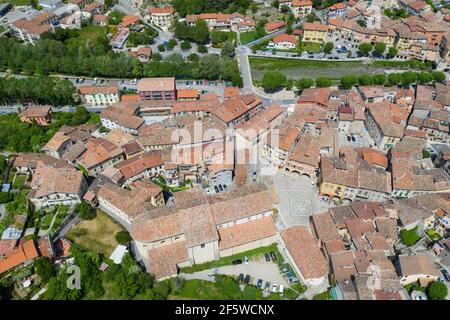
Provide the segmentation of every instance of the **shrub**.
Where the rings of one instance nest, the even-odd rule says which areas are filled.
[[[427,289],[427,293],[428,297],[432,300],[443,300],[447,297],[448,291],[446,284],[441,282],[435,281],[428,283]]]
[[[120,231],[116,234],[115,238],[117,242],[118,243],[122,245],[128,245],[131,240],[131,237],[127,231],[122,231],[124,230]]]

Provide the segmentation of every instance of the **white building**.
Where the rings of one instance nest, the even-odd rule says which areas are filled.
[[[86,102],[94,106],[103,106],[107,105],[111,106],[111,105],[120,101],[119,89],[115,86],[83,86],[79,88],[80,95],[82,95]]]
[[[174,12],[173,8],[169,6],[170,7],[158,8],[151,8],[148,10],[148,14],[147,19],[150,23],[167,32],[171,26],[173,22]]]

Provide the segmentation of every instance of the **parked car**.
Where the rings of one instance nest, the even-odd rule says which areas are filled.
[[[270,257],[268,253],[266,253],[264,254],[266,262],[269,262],[270,261]]]
[[[352,134],[351,139],[354,143],[356,140],[354,136]]]
[[[441,269],[440,271],[442,274],[446,282],[450,282],[450,276],[449,272],[445,269]]]
[[[250,278],[250,275],[246,275],[245,278],[244,282],[246,283],[244,284],[249,284],[251,276]]]
[[[283,273],[286,273],[290,270],[286,267],[283,267],[282,270]]]
[[[244,274],[240,273],[242,274],[239,274],[238,279],[238,283],[242,283],[242,282],[244,279]]]
[[[283,295],[284,289],[284,285],[280,284],[279,291],[280,294]]]
[[[267,292],[269,292],[270,286],[270,282],[268,281],[266,281],[264,290]]]
[[[272,288],[272,292],[275,293],[279,290],[276,289],[278,289],[277,284],[274,283]]]
[[[276,254],[272,251],[271,250],[270,255],[273,261],[277,260]]]
[[[293,277],[289,277],[288,279],[288,283],[291,284],[299,282],[298,278]]]
[[[249,264],[249,260],[247,256],[244,257],[244,262],[245,264]]]
[[[286,276],[289,278],[293,277],[293,272],[291,271],[289,271]]]
[[[232,263],[234,265],[242,264],[242,260],[240,259],[235,259],[237,260],[233,260]]]
[[[261,289],[262,288],[263,280],[261,279],[259,279],[257,283],[257,288]]]
[[[350,136],[347,136],[347,141],[350,142],[351,140]]]

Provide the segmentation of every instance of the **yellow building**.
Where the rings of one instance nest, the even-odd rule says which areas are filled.
[[[322,181],[319,187],[319,191],[321,196],[327,196],[331,199],[336,198],[343,199],[346,187],[346,186],[331,183]]]
[[[327,35],[328,31],[328,26],[318,23],[311,23],[305,22],[303,28],[303,34],[302,41],[305,42],[323,43]]]

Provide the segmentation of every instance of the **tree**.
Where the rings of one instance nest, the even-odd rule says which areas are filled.
[[[359,45],[358,50],[359,54],[363,56],[367,56],[372,50],[372,45],[369,43],[363,43]]]
[[[95,218],[96,217],[96,213],[94,208],[91,205],[84,201],[81,202],[81,203],[77,205],[76,209],[81,219],[86,220],[91,220]]]
[[[328,42],[326,43],[325,43],[323,51],[328,54],[331,53],[332,49],[333,51],[334,45],[332,42]]]
[[[277,9],[278,9],[280,4],[278,0],[276,0],[272,2],[271,5],[273,7]]]
[[[373,76],[372,77],[372,81],[374,85],[384,85],[386,81],[386,75],[383,73],[379,74],[377,74]]]
[[[419,73],[418,74],[418,82],[421,84],[427,84],[433,81],[433,79],[432,75],[428,72],[421,72]]]
[[[164,52],[166,49],[164,45],[163,44],[159,44],[157,47],[159,52]]]
[[[309,78],[304,78],[297,80],[296,85],[297,88],[301,90],[309,88],[313,86],[314,82],[314,80]]]
[[[194,62],[199,62],[200,58],[196,53],[193,53],[188,56],[188,60]]]
[[[372,85],[372,80],[371,76],[367,75],[361,75],[358,79],[358,83],[363,86],[368,86]]]
[[[230,41],[226,41],[223,45],[222,49],[221,50],[221,54],[222,58],[224,56],[231,57],[231,58],[235,56],[235,45]]]
[[[205,44],[207,41],[210,35],[208,26],[205,20],[199,18],[196,22],[193,32],[192,37],[194,41],[198,44]]]
[[[373,52],[376,56],[383,56],[384,53],[386,49],[386,44],[381,42],[380,43],[376,43],[374,47]]]
[[[264,74],[262,81],[262,85],[265,90],[269,92],[272,92],[279,88],[283,87],[284,86],[287,79],[287,77],[283,74],[278,71],[269,71]]]
[[[410,230],[404,229],[403,228],[400,232],[400,238],[403,243],[408,247],[414,245],[420,238],[419,234],[418,236],[417,233],[417,227],[414,228]]]
[[[343,76],[340,81],[343,88],[348,90],[352,88],[358,81],[355,76],[349,75],[345,76]]]
[[[158,61],[162,60],[162,57],[160,53],[158,52],[156,52],[152,54],[152,60],[154,61]]]
[[[332,80],[326,77],[318,77],[316,80],[316,86],[320,88],[323,87],[330,87],[332,84]]]
[[[400,85],[402,82],[403,78],[401,74],[402,73],[392,73],[388,75],[388,84],[391,85]]]
[[[192,48],[191,43],[187,41],[183,41],[182,43],[181,41],[180,48],[184,51],[186,51]]]
[[[281,13],[285,13],[285,14],[290,12],[290,8],[286,5],[282,5],[280,9]]]
[[[172,50],[177,44],[177,41],[176,40],[172,38],[172,39],[169,40],[167,44],[167,48],[168,50]]]
[[[123,230],[118,232],[117,233],[115,237],[115,238],[118,243],[122,245],[128,245],[131,240],[132,240],[128,232]]]
[[[417,73],[410,71],[402,73],[402,82],[403,86],[408,87],[412,84],[416,82],[417,80]]]
[[[442,282],[437,281],[433,281],[428,284],[427,289],[427,294],[431,299],[432,300],[443,300],[447,297],[448,293],[448,290],[446,284]]]
[[[390,58],[394,58],[398,53],[398,49],[394,47],[390,46],[392,47],[389,47],[388,52],[388,57]]]
[[[46,283],[53,277],[54,273],[51,262],[48,258],[44,257],[42,257],[36,260],[34,265],[36,270],[36,273],[39,277],[43,283]]]
[[[201,44],[197,46],[197,51],[200,53],[207,53],[208,51],[208,49],[205,45]]]
[[[445,73],[441,71],[433,71],[431,74],[433,78],[434,81],[440,82],[444,82],[446,78]]]
[[[367,24],[365,20],[360,19],[356,21],[358,25],[364,28],[367,27]]]

